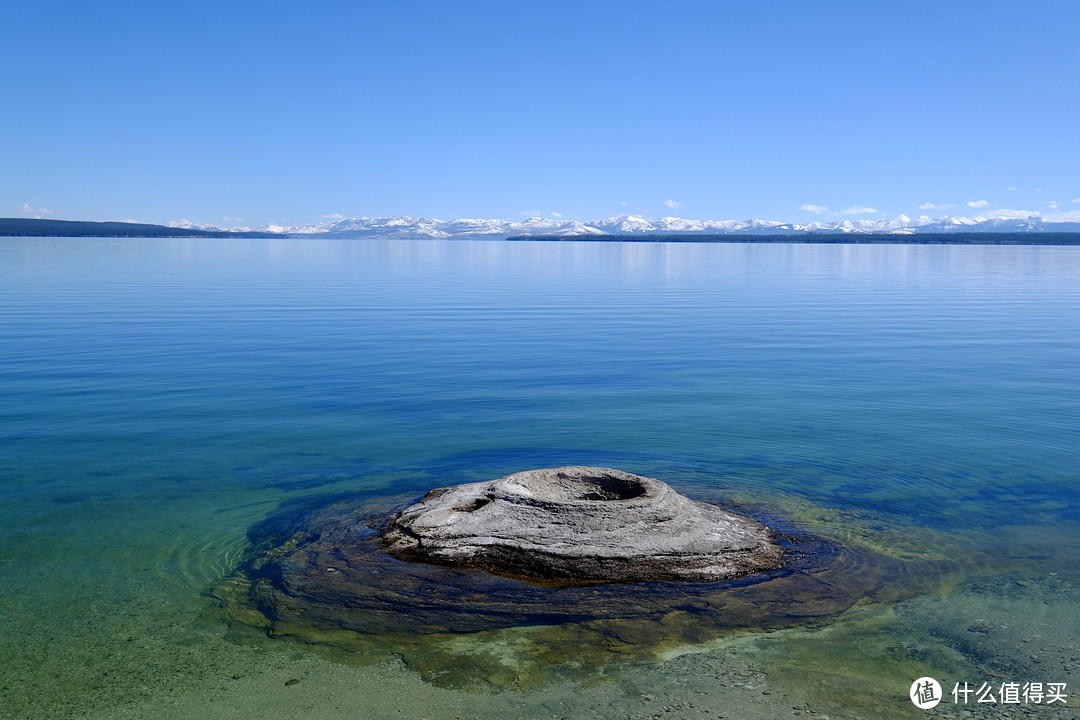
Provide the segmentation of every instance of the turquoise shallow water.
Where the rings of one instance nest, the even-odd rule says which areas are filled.
[[[1080,251],[1063,247],[725,245],[436,241],[0,239],[0,571],[2,716],[196,717],[212,696],[221,717],[250,716],[269,685],[298,693],[275,704],[281,717],[304,716],[317,702],[297,689],[346,685],[377,716],[422,716],[416,707],[392,707],[385,689],[404,683],[429,717],[498,716],[515,697],[517,716],[626,716],[621,700],[576,693],[566,672],[521,695],[449,688],[435,701],[429,681],[408,668],[391,677],[283,641],[236,640],[208,592],[246,557],[248,528],[293,500],[347,493],[369,498],[413,496],[433,487],[542,466],[595,463],[660,477],[679,489],[773,509],[805,528],[899,554],[916,552],[956,562],[955,580],[935,594],[965,624],[995,613],[1060,623],[1060,660],[997,668],[1029,681],[1037,671],[1075,678],[1075,589],[1080,512]],[[926,649],[945,634],[926,594],[901,606],[810,634],[775,634],[748,650],[753,668],[717,668],[712,683],[759,673],[792,697],[828,681],[812,670],[807,643],[826,642],[833,664],[896,670],[889,653],[867,663],[866,638],[892,634],[910,666],[976,674],[1025,640],[979,631],[960,635],[940,657],[965,657],[951,665]],[[643,669],[649,688],[682,682],[671,661]],[[981,660],[962,646],[969,636],[984,641]],[[638,703],[625,675],[611,682]],[[841,702],[832,713],[861,713]]]

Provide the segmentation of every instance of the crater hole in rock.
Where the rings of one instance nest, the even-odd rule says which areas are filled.
[[[612,476],[600,475],[580,477],[577,482],[587,485],[577,496],[579,500],[600,501],[627,500],[639,497],[645,494],[646,490],[643,484]]]
[[[453,510],[461,512],[473,512],[489,504],[491,500],[487,498],[478,498],[470,503],[454,507]]]

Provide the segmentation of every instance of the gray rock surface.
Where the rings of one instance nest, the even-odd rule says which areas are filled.
[[[481,570],[514,577],[571,582],[621,582],[651,580],[710,582],[781,567],[784,556],[764,525],[709,504],[688,499],[658,480],[607,468],[572,466],[521,472],[495,480],[432,490],[416,503],[392,515],[382,532],[386,553],[399,559]]]

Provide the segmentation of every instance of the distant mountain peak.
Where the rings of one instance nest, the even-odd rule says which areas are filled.
[[[268,225],[258,230],[285,235],[344,237],[443,239],[475,237],[493,238],[538,235],[640,235],[659,234],[686,235],[703,234],[762,235],[822,233],[886,233],[907,234],[956,232],[1080,232],[1080,222],[1052,222],[1036,215],[1021,218],[945,217],[934,219],[922,214],[915,219],[903,214],[891,219],[848,219],[833,221],[814,221],[802,224],[752,218],[745,220],[698,220],[668,216],[652,219],[632,214],[621,214],[597,220],[587,221],[533,217],[517,220],[466,218],[447,220],[424,217],[397,216],[377,218],[344,218],[303,226]],[[187,227],[220,230],[190,222]]]

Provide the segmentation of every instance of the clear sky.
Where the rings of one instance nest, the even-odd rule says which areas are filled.
[[[157,222],[186,219],[225,226],[315,222],[330,215],[516,218],[534,214],[592,219],[628,212],[654,217],[784,220],[1002,214],[1009,210],[1080,214],[1080,1],[935,0],[587,1],[208,1],[156,2],[9,0],[1,5],[5,30],[0,55],[6,89],[0,121],[0,216]]]

